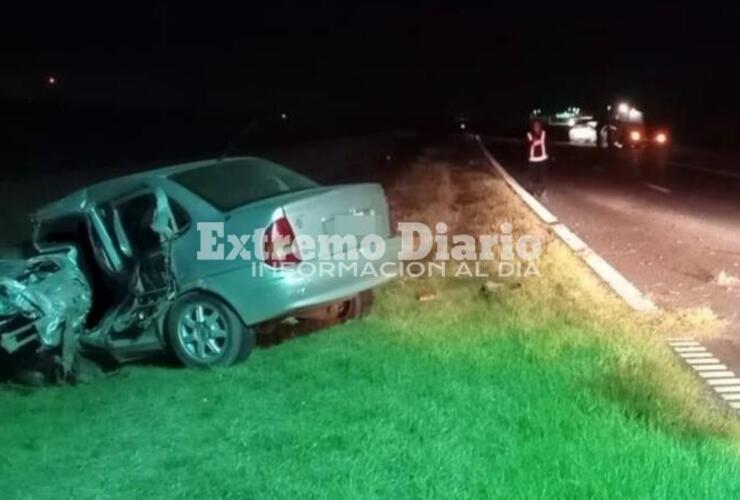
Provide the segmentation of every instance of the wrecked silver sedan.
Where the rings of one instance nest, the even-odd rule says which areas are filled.
[[[364,245],[364,236],[372,235],[388,245],[384,256],[372,259],[375,267],[394,260],[399,241],[391,236],[387,202],[379,184],[324,186],[284,167],[258,158],[232,158],[172,166],[107,181],[82,189],[33,213],[35,256],[25,261],[0,261],[0,346],[6,355],[44,358],[62,378],[74,378],[75,360],[87,353],[103,353],[118,361],[126,361],[165,351],[173,353],[184,365],[196,367],[227,366],[246,359],[255,344],[255,335],[288,318],[323,318],[348,319],[367,313],[373,288],[391,278],[383,273],[328,275],[299,273],[297,263],[322,259],[320,255],[303,254],[295,242],[301,237],[315,237],[340,230],[354,238],[343,238],[334,253],[345,255],[353,250],[348,244]],[[232,258],[207,248],[209,255],[202,259],[204,235],[198,228],[203,222],[221,228],[214,235],[260,235],[254,259]],[[244,258],[246,237],[240,238],[231,253]],[[356,252],[361,262],[366,252]]]

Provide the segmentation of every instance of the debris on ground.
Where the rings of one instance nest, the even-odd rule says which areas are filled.
[[[436,300],[439,296],[437,290],[421,290],[417,292],[417,300],[420,302],[426,302]]]
[[[716,281],[718,285],[724,288],[732,288],[740,286],[740,278],[737,277],[728,273],[724,269],[716,276]]]
[[[499,282],[491,281],[493,280],[487,280],[482,287],[482,292],[487,293],[494,293],[504,287],[504,284]]]

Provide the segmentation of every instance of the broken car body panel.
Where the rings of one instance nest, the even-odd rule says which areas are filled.
[[[25,261],[0,261],[0,338],[0,346],[11,355],[37,340],[41,350],[49,350],[59,347],[60,363],[65,371],[70,369],[73,352],[70,342],[74,340],[82,333],[91,302],[91,290],[88,282],[78,266],[74,249],[70,248],[63,252],[36,256]]]

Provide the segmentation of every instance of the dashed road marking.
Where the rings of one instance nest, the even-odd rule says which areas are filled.
[[[708,358],[713,356],[711,353],[707,352],[691,352],[689,353],[678,353],[681,357],[686,359],[697,358]]]
[[[706,348],[702,347],[674,347],[674,350],[678,353],[687,353],[702,352],[706,352]]]
[[[727,370],[723,371],[700,371],[699,374],[702,377],[706,379],[725,379],[729,377],[735,377],[734,372]]]
[[[740,411],[740,378],[701,344],[696,340],[684,338],[678,338],[667,341],[669,345],[681,358],[715,393],[733,409]]]
[[[701,372],[724,371],[728,369],[726,365],[722,364],[712,363],[714,364],[701,364],[693,366],[694,370]]]
[[[700,342],[695,341],[677,340],[673,341],[669,341],[669,344],[674,347],[682,347],[701,346]]]
[[[684,358],[685,362],[691,365],[694,365],[717,364],[721,362],[717,358],[709,357],[703,357],[701,358]]]
[[[735,386],[714,387],[715,392],[722,394],[727,393],[733,393],[740,392],[740,385],[733,385]]]
[[[718,386],[735,385],[740,384],[740,378],[722,378],[720,379],[713,379],[707,380],[707,383],[712,386]]]

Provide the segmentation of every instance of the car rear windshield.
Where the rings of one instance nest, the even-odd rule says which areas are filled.
[[[172,179],[207,201],[222,211],[228,211],[243,205],[278,195],[318,187],[317,183],[287,168],[265,160],[253,159],[237,159],[221,161],[173,175]]]

